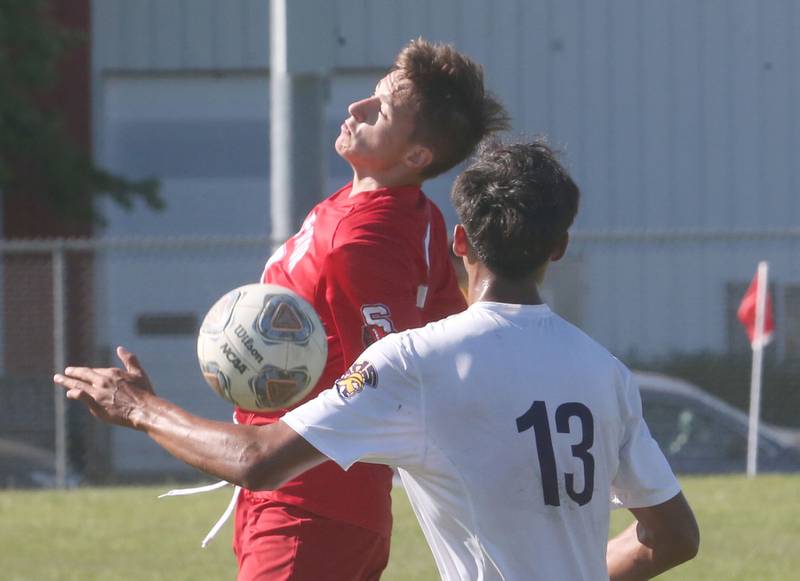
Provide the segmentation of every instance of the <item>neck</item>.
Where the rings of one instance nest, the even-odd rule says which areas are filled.
[[[382,188],[389,188],[409,186],[421,186],[423,180],[417,176],[410,175],[406,172],[389,172],[384,175],[367,174],[363,175],[359,171],[354,170],[350,197],[357,195],[365,191],[370,191]]]
[[[469,274],[468,299],[469,304],[481,301],[487,301],[514,304],[536,305],[543,304],[538,289],[540,278],[538,273],[519,280],[510,280],[496,275],[481,265]]]

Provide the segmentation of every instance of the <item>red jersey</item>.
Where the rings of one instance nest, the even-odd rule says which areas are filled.
[[[439,210],[418,187],[383,188],[349,197],[352,184],[348,184],[315,207],[307,216],[300,230],[274,253],[265,266],[261,282],[277,284],[292,289],[314,306],[325,328],[328,342],[328,360],[320,381],[307,399],[330,387],[368,345],[386,334],[420,326],[463,310],[466,306],[450,261],[445,223]],[[391,469],[384,465],[357,463],[346,472],[329,460],[276,490],[249,494],[295,505],[322,516],[350,523],[387,535],[391,532]],[[287,410],[269,413],[250,412],[236,408],[237,421],[248,424],[266,424],[276,422]]]

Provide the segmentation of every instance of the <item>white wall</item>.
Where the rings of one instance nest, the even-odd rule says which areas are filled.
[[[800,97],[800,5],[790,0],[757,0],[649,2],[634,0],[406,0],[400,2],[336,0],[336,72],[331,84],[327,131],[332,144],[350,101],[369,92],[405,41],[417,36],[450,42],[485,65],[488,84],[513,113],[514,134],[546,133],[561,149],[584,193],[568,261],[554,266],[545,293],[556,307],[618,354],[656,355],[678,350],[726,349],[730,327],[726,285],[749,280],[759,259],[772,260],[772,279],[781,285],[800,283],[799,245]],[[109,206],[111,225],[106,236],[222,233],[266,234],[269,221],[268,78],[269,0],[140,0],[100,0],[93,2],[93,58],[97,156],[115,169],[134,176],[160,175],[170,209],[159,215],[138,209],[129,215]],[[105,340],[134,339],[131,320],[141,310],[186,308],[200,312],[233,281],[257,277],[265,253],[256,251],[235,261],[221,256],[213,269],[178,256],[162,257],[161,266],[124,256],[100,270],[98,286],[105,291],[109,326],[98,331]],[[146,351],[182,350],[175,371],[163,372],[170,381],[194,366],[189,340],[150,339]],[[451,224],[456,220],[446,198],[455,170],[425,186]],[[337,189],[349,174],[331,148],[329,190]],[[651,237],[653,231],[679,233],[668,241]],[[129,284],[144,282],[148,288],[131,294]],[[789,231],[784,236],[762,236],[775,228]],[[181,299],[182,286],[191,286],[192,299]]]

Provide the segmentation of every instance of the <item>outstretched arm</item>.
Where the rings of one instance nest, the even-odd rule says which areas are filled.
[[[628,581],[649,579],[694,557],[697,553],[699,545],[699,530],[692,511],[683,494],[679,494],[662,504],[646,508],[630,509],[637,521],[608,543],[607,552],[607,561],[610,579],[614,581]]]
[[[84,403],[93,415],[106,422],[143,431],[167,451],[180,460],[207,473],[251,490],[273,489],[297,475],[328,459],[282,421],[266,426],[237,425],[200,418],[156,395],[146,374],[135,355],[122,347],[118,347],[117,354],[126,369],[105,368],[68,367],[63,374],[56,375],[53,381],[67,389],[67,397]]]

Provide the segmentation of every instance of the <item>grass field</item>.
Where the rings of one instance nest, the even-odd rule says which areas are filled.
[[[229,490],[190,497],[155,500],[162,488],[89,488],[63,492],[0,491],[0,578],[6,581],[95,580],[201,580],[234,579],[235,567],[230,548],[231,524],[227,525],[208,549],[199,549],[199,542],[227,504]],[[800,476],[764,476],[751,481],[740,477],[683,478],[683,483],[690,502],[695,506],[702,533],[701,553],[695,561],[662,578],[676,580],[795,580],[800,570]],[[417,580],[438,579],[435,566],[402,490],[395,490],[395,525],[391,563],[384,580]],[[615,512],[611,531],[618,531],[630,521],[625,512]]]

